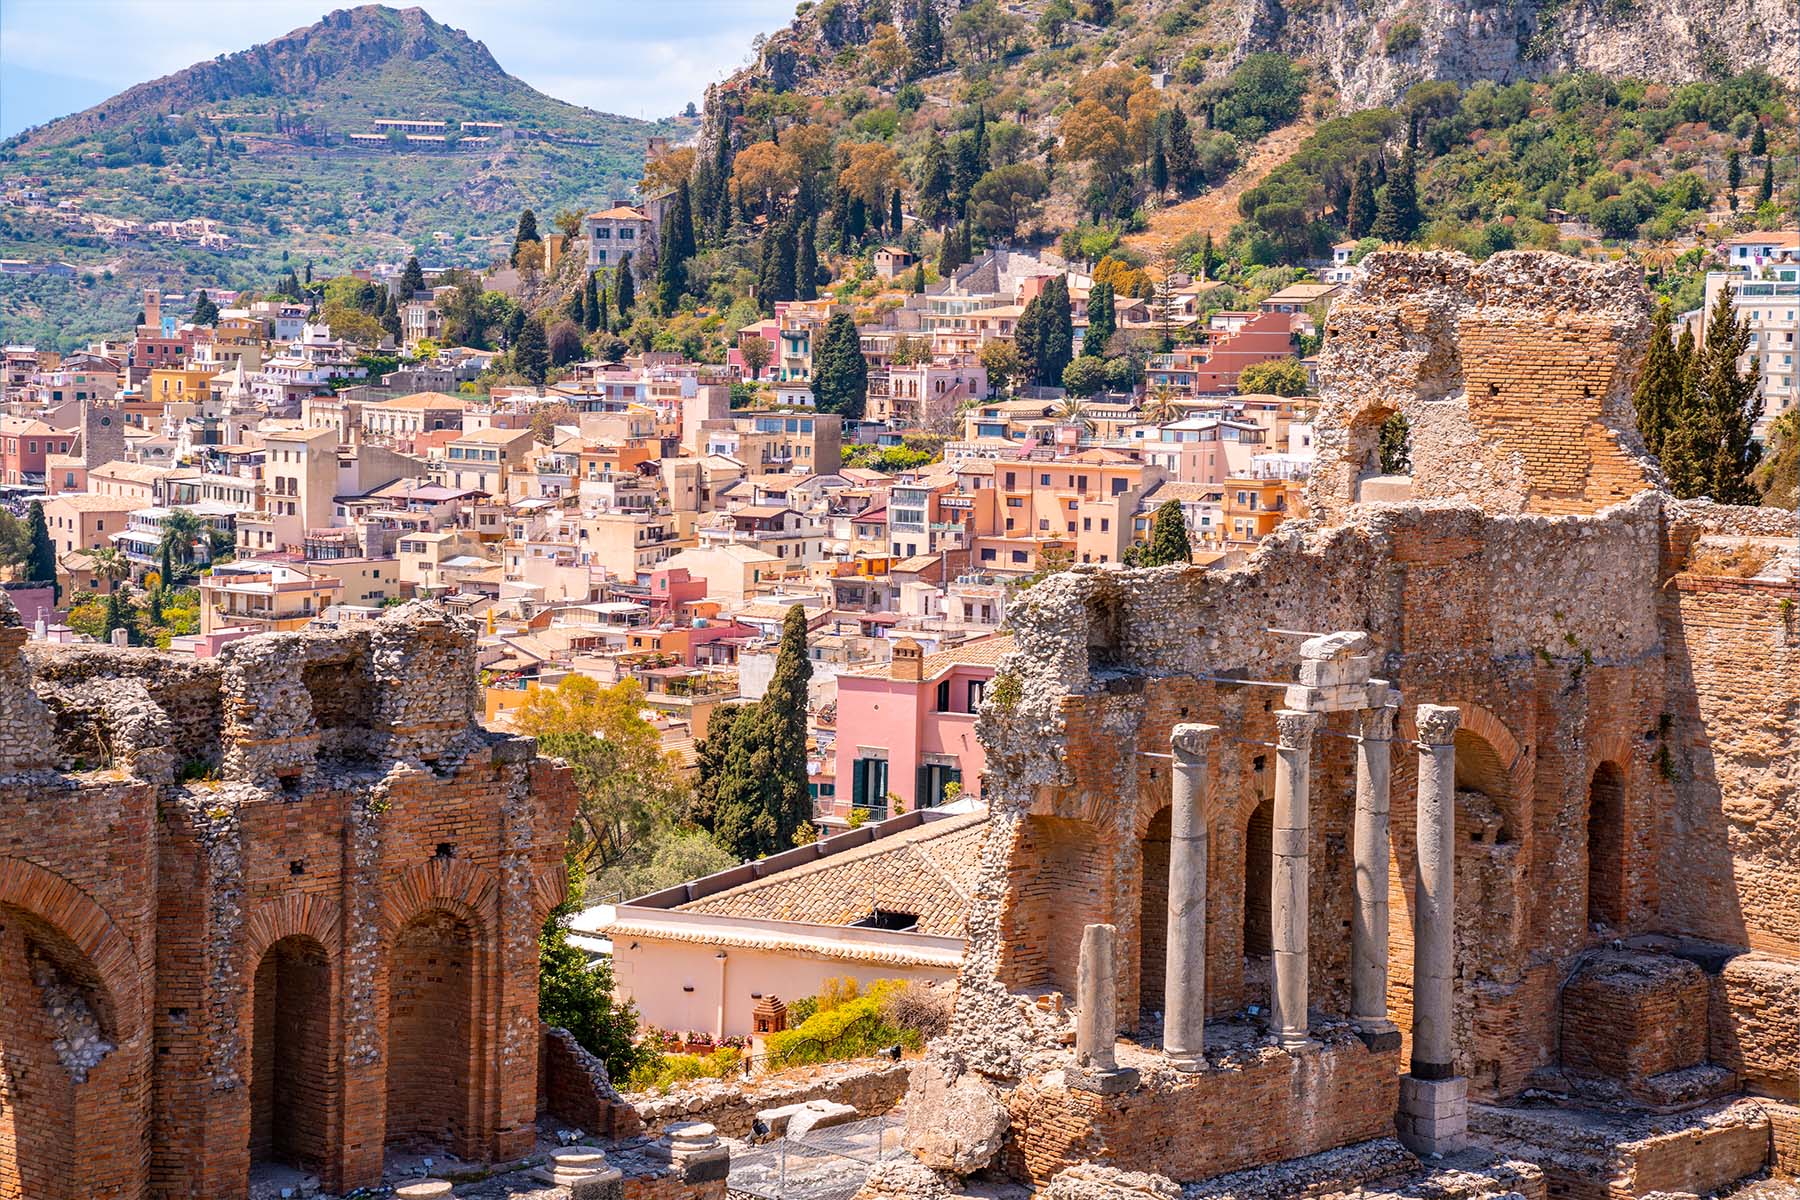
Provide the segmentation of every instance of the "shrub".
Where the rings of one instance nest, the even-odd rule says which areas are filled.
[[[906,981],[887,994],[881,1006],[882,1017],[900,1029],[915,1032],[923,1039],[934,1038],[947,1032],[954,1002],[952,992],[946,987],[938,987],[924,981]]]
[[[1385,42],[1385,51],[1390,56],[1402,54],[1416,47],[1422,39],[1423,30],[1417,21],[1405,20],[1393,26],[1388,32]]]
[[[699,1079],[722,1078],[740,1072],[744,1053],[736,1047],[722,1047],[707,1054],[677,1053],[650,1056],[633,1068],[626,1081],[627,1089],[633,1091],[664,1090],[677,1084]]]
[[[884,1002],[901,984],[897,981],[885,980],[872,983],[864,994],[819,1011],[798,1026],[768,1037],[766,1066],[772,1070],[791,1066],[839,1061],[870,1056],[897,1044],[912,1051],[923,1047],[923,1038],[917,1030],[901,1028],[882,1015]]]
[[[797,1027],[813,1016],[818,1010],[818,998],[814,996],[807,996],[797,999],[788,1005],[787,1018],[791,1026]]]
[[[824,980],[817,998],[817,1010],[822,1012],[831,1010],[858,998],[859,986],[856,980],[850,977],[831,977]]]

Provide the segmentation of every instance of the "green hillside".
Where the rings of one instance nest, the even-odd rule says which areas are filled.
[[[431,19],[423,10],[368,6],[333,13],[312,27],[135,87],[93,108],[24,132],[0,146],[0,174],[28,179],[48,198],[43,206],[0,208],[0,257],[71,262],[81,278],[0,277],[0,338],[67,347],[129,323],[140,287],[264,287],[279,271],[311,261],[321,273],[416,252],[429,263],[484,264],[524,207],[580,209],[625,191],[638,179],[647,137],[680,132],[673,124],[642,122],[558,102],[505,73],[482,44]],[[209,219],[231,240],[221,249],[145,235],[122,240],[94,228],[94,217],[152,222]],[[393,137],[371,146],[353,141],[382,118],[445,121],[447,142],[426,147]],[[506,130],[481,142],[462,136],[461,122],[500,122]],[[54,207],[65,200],[79,205],[78,213]]]

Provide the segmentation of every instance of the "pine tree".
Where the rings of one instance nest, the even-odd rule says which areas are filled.
[[[49,535],[42,502],[32,502],[27,522],[28,550],[25,564],[27,581],[39,583],[48,582],[53,583],[53,599],[60,598],[60,586],[56,584],[57,574],[54,547]]]
[[[1192,556],[1192,549],[1181,504],[1175,500],[1169,500],[1160,505],[1155,511],[1149,539],[1136,556],[1135,566],[1150,567],[1190,563]]]
[[[860,347],[860,337],[852,315],[847,311],[838,311],[828,322],[813,363],[813,390],[817,409],[822,412],[841,414],[846,424],[860,420],[863,414],[867,396],[867,366]]]
[[[1347,230],[1351,238],[1359,240],[1369,235],[1377,214],[1377,203],[1374,171],[1369,160],[1365,158],[1358,163],[1346,215]]]
[[[398,288],[399,295],[408,300],[426,287],[422,269],[416,256],[409,256],[399,281]]]
[[[1116,330],[1116,319],[1114,303],[1114,288],[1110,282],[1096,282],[1091,289],[1088,304],[1088,325],[1082,344],[1084,354],[1104,356],[1108,344]]]
[[[936,70],[943,58],[944,45],[942,25],[933,0],[915,0],[916,12],[907,30],[907,43],[916,72],[923,74]]]
[[[604,316],[597,281],[597,273],[589,272],[586,277],[583,292],[583,328],[588,333],[598,332],[604,325]]]
[[[1766,156],[1764,160],[1764,171],[1758,193],[1758,206],[1770,203],[1774,195],[1774,167],[1773,156]]]
[[[794,289],[795,298],[808,301],[817,299],[817,279],[819,267],[815,243],[817,218],[809,218],[800,222],[796,255]]]
[[[1633,397],[1639,431],[1647,449],[1653,454],[1661,456],[1665,439],[1681,405],[1682,393],[1682,378],[1679,354],[1673,335],[1673,306],[1667,299],[1658,304],[1654,317],[1646,359]]]
[[[635,285],[631,252],[624,252],[618,265],[614,287],[614,298],[620,325],[626,324],[630,319],[631,310],[635,305]]]
[[[514,369],[534,386],[541,386],[546,382],[549,366],[549,353],[547,337],[542,318],[534,314],[525,320],[517,340],[512,350]]]

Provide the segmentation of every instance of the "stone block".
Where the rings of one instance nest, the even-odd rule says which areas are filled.
[[[1070,1089],[1105,1095],[1111,1095],[1132,1091],[1139,1085],[1139,1072],[1134,1068],[1119,1067],[1104,1069],[1075,1065],[1064,1069],[1065,1082]]]
[[[1401,1079],[1401,1100],[1396,1124],[1399,1138],[1408,1148],[1421,1155],[1441,1155],[1455,1152],[1466,1146],[1468,1129],[1467,1080],[1459,1077],[1443,1080],[1424,1080],[1408,1074]]]
[[[812,1130],[842,1125],[857,1120],[859,1115],[857,1109],[852,1106],[828,1100],[811,1100],[800,1106],[800,1110],[792,1115],[787,1122],[786,1135],[790,1138],[801,1138]]]

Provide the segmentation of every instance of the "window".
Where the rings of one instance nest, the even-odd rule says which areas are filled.
[[[855,759],[852,768],[852,806],[862,808],[880,808],[885,810],[888,787],[888,764],[885,758],[870,758]]]
[[[974,713],[978,711],[985,698],[985,680],[970,680],[967,685],[967,712]],[[986,607],[984,606],[984,616]]]
[[[996,558],[996,551],[991,548],[983,548],[980,553],[980,560],[984,562],[993,562]]]
[[[1109,532],[1110,520],[1107,518],[1101,518],[1101,532]]]
[[[926,764],[918,768],[918,788],[916,803],[918,807],[936,807],[945,802],[945,791],[948,784],[954,782],[960,785],[961,775],[959,767],[941,764]]]
[[[1051,476],[1047,473],[1040,474],[1040,486],[1048,487],[1050,484]]]
[[[1126,491],[1128,486],[1128,481],[1122,478],[1117,478],[1111,481],[1111,494],[1116,496]]]
[[[1028,560],[1027,552],[1022,550],[1013,550],[1011,553],[1011,561],[1015,563],[1026,563]]]
[[[951,711],[950,691],[951,693],[950,681],[946,679],[938,683],[936,690],[936,711],[941,712]]]

